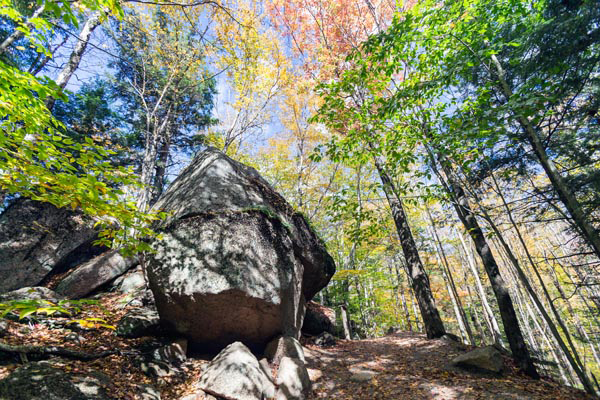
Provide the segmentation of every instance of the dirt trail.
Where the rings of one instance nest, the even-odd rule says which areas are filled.
[[[519,373],[509,358],[505,359],[506,370],[502,376],[484,375],[466,371],[449,366],[450,359],[468,350],[466,346],[445,339],[427,340],[424,335],[412,333],[397,333],[381,338],[356,341],[340,340],[334,347],[324,348],[308,344],[306,353],[309,370],[313,381],[313,398],[338,399],[552,399],[592,399],[580,390],[567,387],[548,379],[532,380]]]

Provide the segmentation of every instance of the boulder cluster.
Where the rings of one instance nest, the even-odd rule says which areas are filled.
[[[0,216],[0,301],[33,298],[59,303],[62,299],[77,299],[92,296],[107,290],[136,294],[131,301],[132,309],[121,318],[116,328],[116,335],[127,338],[156,335],[171,338],[139,359],[140,368],[149,375],[163,376],[185,360],[188,354],[211,353],[216,355],[205,367],[196,385],[198,393],[185,398],[264,399],[304,399],[311,389],[302,346],[299,341],[304,321],[307,334],[316,335],[325,332],[335,335],[335,315],[328,315],[311,299],[329,282],[335,271],[333,259],[303,216],[295,211],[254,169],[235,161],[216,150],[210,149],[198,155],[161,197],[155,207],[169,214],[154,227],[161,235],[149,242],[154,251],[142,258],[125,258],[117,251],[93,246],[98,233],[92,228],[93,222],[79,212],[25,199],[15,200]],[[107,378],[99,373],[76,379],[47,361],[27,363],[0,381],[0,398],[63,398],[60,393],[75,393],[69,398],[94,399],[111,398],[101,383]],[[151,387],[141,387],[143,398],[156,399],[161,395]]]

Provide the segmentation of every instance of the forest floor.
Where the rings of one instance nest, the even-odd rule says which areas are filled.
[[[427,340],[423,334],[402,332],[379,338],[353,341],[339,340],[334,346],[323,348],[305,341],[305,353],[313,386],[312,399],[554,399],[591,399],[584,392],[561,385],[549,379],[531,380],[519,373],[509,358],[505,359],[506,371],[500,376],[484,375],[461,370],[449,365],[452,358],[470,348],[449,340]],[[119,353],[89,361],[57,357],[50,358],[53,364],[71,375],[85,375],[97,370],[109,378],[108,392],[117,399],[130,400],[147,399],[142,388],[148,384],[160,391],[162,400],[174,400],[197,391],[194,384],[199,378],[203,367],[211,357],[192,356],[172,373],[161,377],[145,375],[137,359],[149,348],[155,347],[158,338],[147,337],[136,339],[127,339],[116,336],[111,329],[99,328],[74,331],[62,325],[52,328],[42,324],[7,321],[7,326],[1,341],[9,345],[58,346],[73,350],[94,353],[118,348]],[[102,297],[100,305],[89,307],[79,318],[105,318],[109,324],[114,324],[132,307],[128,305],[127,296],[111,294]],[[22,365],[23,361],[16,356],[0,357],[0,380]],[[29,361],[40,359],[32,356]],[[63,318],[54,318],[57,323]]]
[[[465,371],[450,365],[450,361],[456,356],[470,349],[466,346],[446,339],[428,340],[425,335],[407,332],[400,332],[379,338],[356,341],[339,340],[335,346],[323,348],[308,344],[306,354],[310,374],[313,379],[313,395],[315,399],[515,399],[593,399],[582,391],[562,385],[549,379],[533,380],[519,372],[510,358],[505,358],[505,372],[501,375],[492,375]]]

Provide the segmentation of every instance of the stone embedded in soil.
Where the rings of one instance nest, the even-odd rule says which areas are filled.
[[[239,342],[235,342],[225,348],[206,366],[200,378],[198,387],[208,393],[218,397],[235,400],[261,400],[265,398],[271,398],[275,396],[275,387],[270,377],[263,370],[258,361],[246,346]]]
[[[135,338],[144,336],[158,332],[160,325],[160,320],[157,311],[149,308],[140,308],[130,311],[121,318],[117,324],[116,333],[119,336],[130,338]]]
[[[487,346],[482,348],[477,348],[469,352],[459,355],[452,360],[452,365],[460,367],[488,372],[499,373],[502,371],[504,364],[501,353],[493,346]]]
[[[283,357],[280,362],[279,368],[277,374],[277,378],[276,382],[278,386],[276,397],[277,400],[302,400],[307,398],[311,389],[311,381],[303,360],[287,357]]]
[[[350,380],[357,382],[365,382],[369,381],[379,373],[372,370],[367,369],[362,366],[352,366],[348,368],[351,373]]]

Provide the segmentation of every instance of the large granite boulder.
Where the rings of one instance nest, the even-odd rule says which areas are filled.
[[[336,317],[335,312],[332,308],[326,307],[313,301],[307,302],[306,312],[302,328],[302,332],[309,335],[318,335],[323,332],[327,332],[333,335],[337,335],[336,322]]]
[[[278,334],[297,337],[303,320],[305,301],[310,299],[327,284],[335,270],[334,262],[322,243],[301,215],[294,212],[290,205],[253,169],[236,162],[218,151],[210,149],[202,153],[185,169],[154,207],[172,213],[156,227],[164,235],[152,243],[155,252],[148,260],[148,278],[161,319],[166,326],[190,339],[192,345],[205,345],[219,348],[239,339],[250,346],[263,346]]]
[[[97,233],[81,214],[66,208],[57,208],[48,203],[43,203],[26,199],[19,199],[7,208],[0,216],[0,293],[38,284],[45,278],[48,273],[57,268],[81,261],[80,257],[87,257],[92,251],[92,243]]]

